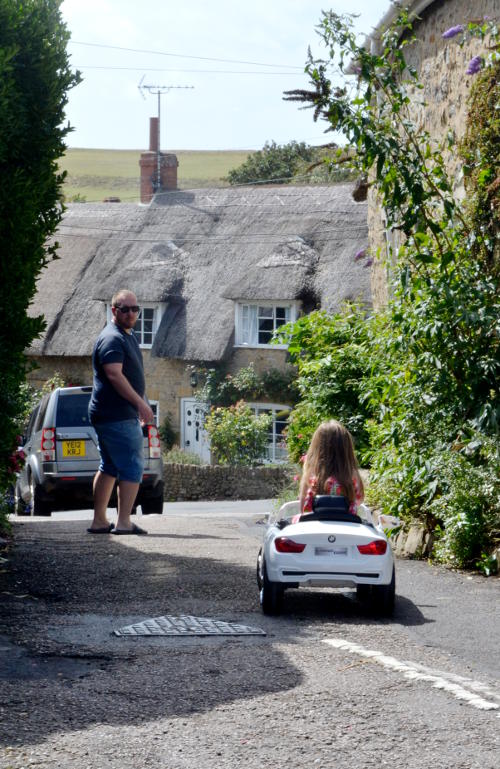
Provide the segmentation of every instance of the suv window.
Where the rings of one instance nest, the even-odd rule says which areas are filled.
[[[37,432],[42,428],[43,421],[49,400],[51,394],[46,394],[40,403],[36,420],[33,428],[33,432]]]
[[[24,431],[25,440],[28,441],[33,431],[34,424],[36,420],[38,413],[39,407],[37,406],[31,414],[28,421]]]
[[[68,394],[59,396],[57,405],[56,422],[57,427],[63,427],[89,425],[88,410],[88,406],[90,398],[90,393],[80,393],[76,394]]]

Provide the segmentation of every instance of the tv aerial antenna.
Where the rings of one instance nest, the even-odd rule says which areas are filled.
[[[138,86],[138,88],[144,100],[146,100],[145,92],[158,96],[157,97],[157,112],[158,128],[157,151],[157,164],[155,189],[157,192],[160,188],[160,178],[161,168],[160,163],[161,159],[160,150],[160,125],[161,103],[161,96],[168,93],[173,90],[178,90],[193,89],[195,86],[177,85],[157,85],[144,83],[144,82],[146,76],[144,74]]]

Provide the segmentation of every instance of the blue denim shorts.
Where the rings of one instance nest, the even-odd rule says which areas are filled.
[[[120,421],[95,424],[94,428],[98,438],[98,446],[101,458],[99,470],[103,473],[118,479],[134,483],[140,483],[142,479],[144,464],[143,435],[141,426],[137,419],[130,419]]]

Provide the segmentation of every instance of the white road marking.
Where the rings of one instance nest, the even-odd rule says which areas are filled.
[[[500,705],[490,699],[485,699],[485,695],[493,699],[500,700],[500,694],[487,685],[477,681],[453,674],[433,670],[409,661],[404,662],[378,651],[367,649],[360,645],[341,639],[324,639],[323,642],[335,648],[364,657],[403,674],[404,678],[414,681],[424,681],[431,683],[433,687],[449,692],[455,697],[480,710],[500,710]]]

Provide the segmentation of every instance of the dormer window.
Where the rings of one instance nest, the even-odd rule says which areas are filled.
[[[235,326],[235,346],[264,347],[270,346],[273,335],[280,327],[290,322],[295,322],[297,315],[297,304],[292,301],[271,303],[266,302],[258,303],[246,303],[240,302],[236,303]],[[276,347],[284,349],[287,345],[272,345]]]
[[[159,323],[159,307],[156,305],[141,305],[141,310],[134,329],[134,333],[139,343],[140,347],[145,348],[151,348],[153,343],[154,339]]]
[[[134,329],[134,333],[138,341],[141,348],[148,349],[152,347],[156,333],[160,324],[164,309],[164,304],[160,303],[139,302],[141,309]],[[110,305],[107,305],[107,312],[108,322],[112,316]]]

